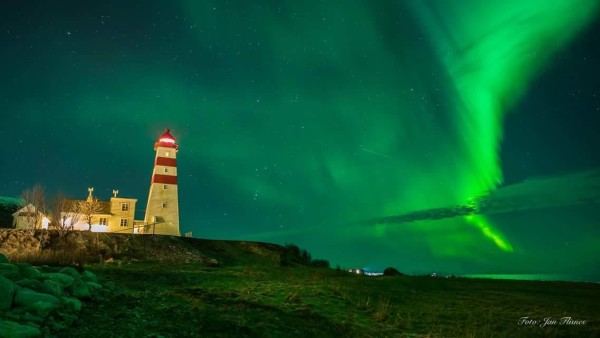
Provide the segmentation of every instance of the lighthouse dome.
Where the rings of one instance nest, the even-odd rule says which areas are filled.
[[[167,128],[163,134],[159,136],[159,137],[155,144],[155,149],[158,147],[168,147],[178,149],[178,145],[176,143],[175,138],[171,135],[170,131],[171,130]]]

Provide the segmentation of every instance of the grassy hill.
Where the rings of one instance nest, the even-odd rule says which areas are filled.
[[[281,256],[286,254],[286,248],[274,244],[231,241],[217,241],[159,236],[141,236],[101,234],[95,250],[103,251],[109,263],[87,263],[86,267],[114,287],[102,298],[86,302],[75,325],[58,335],[68,337],[397,337],[589,337],[600,336],[600,285],[591,283],[547,282],[399,276],[395,277],[368,277],[330,269],[280,265]],[[95,234],[88,233],[70,241],[79,243],[78,250],[93,259]],[[561,324],[562,317],[571,317],[571,321],[586,320],[585,324]],[[0,232],[0,251],[6,252],[6,242]],[[545,317],[557,322],[543,326]],[[523,316],[538,322],[520,321]],[[40,252],[54,249],[45,246]]]

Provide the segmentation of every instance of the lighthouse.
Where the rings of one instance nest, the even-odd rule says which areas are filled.
[[[154,144],[156,154],[149,193],[144,222],[146,225],[146,233],[168,235],[180,236],[179,221],[178,190],[177,179],[177,165],[176,156],[178,149],[178,145],[168,129],[163,133]]]

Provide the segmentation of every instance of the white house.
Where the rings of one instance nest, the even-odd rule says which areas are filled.
[[[27,204],[13,213],[13,227],[17,229],[48,229],[49,220],[46,215],[36,209],[38,208],[31,204]]]

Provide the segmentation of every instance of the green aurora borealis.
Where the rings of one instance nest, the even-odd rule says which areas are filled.
[[[4,145],[16,153],[1,163],[0,195],[15,196],[35,182],[77,197],[85,194],[87,186],[94,186],[104,199],[114,187],[145,205],[153,155],[152,144],[163,129],[169,126],[180,145],[179,162],[182,231],[193,231],[195,237],[292,242],[310,250],[314,255],[348,267],[383,267],[391,265],[408,272],[589,274],[599,277],[598,177],[598,136],[585,130],[572,158],[557,149],[548,152],[535,171],[523,165],[518,145],[503,150],[503,143],[522,138],[523,132],[504,133],[511,114],[523,119],[535,115],[523,107],[541,108],[547,99],[557,111],[544,113],[547,119],[527,122],[541,129],[564,114],[584,114],[591,125],[599,123],[588,110],[599,107],[600,86],[580,81],[589,94],[581,113],[544,91],[570,81],[558,78],[558,64],[574,44],[594,44],[580,40],[598,26],[598,1],[344,1],[266,1],[259,4],[242,1],[188,1],[165,2],[29,3],[2,4],[2,109]],[[521,200],[519,209],[508,203],[501,213],[486,212],[478,203],[489,194],[498,194],[525,180],[533,187],[564,183],[552,191],[566,196],[575,182],[584,182],[581,194],[560,203],[541,203],[546,194],[513,195],[500,201]],[[474,213],[431,218],[426,216],[400,222],[381,222],[386,217],[448,208],[468,205]],[[582,73],[599,74],[598,48],[589,52],[591,60],[577,65]],[[530,130],[531,138],[540,138],[544,131]],[[555,162],[570,162],[572,167],[555,167]]]

